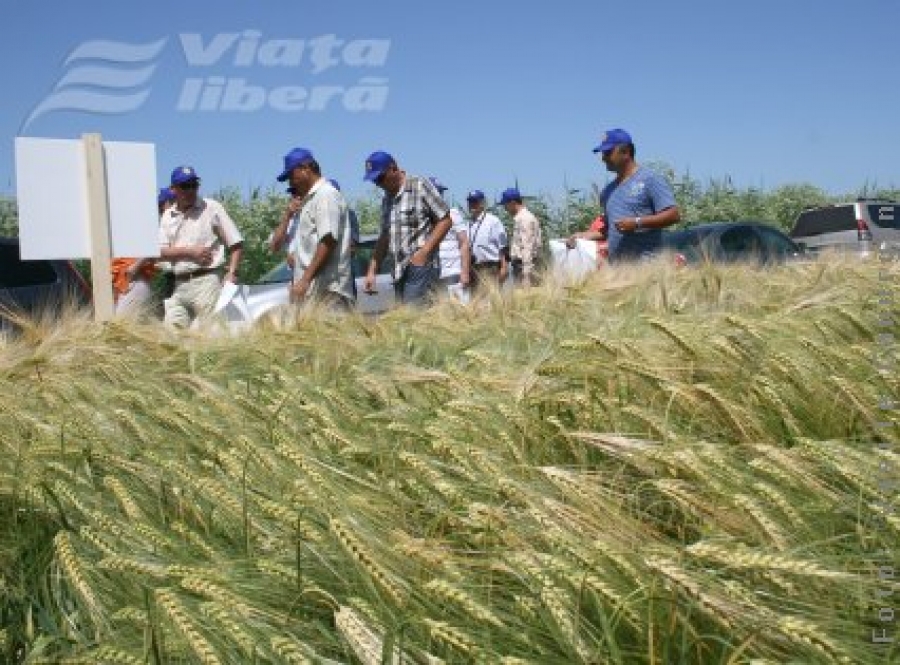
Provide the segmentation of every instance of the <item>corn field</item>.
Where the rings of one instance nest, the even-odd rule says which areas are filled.
[[[276,318],[241,336],[168,333],[156,324],[94,324],[74,314],[61,326],[35,322],[0,348],[0,661],[13,663],[391,663],[533,663],[543,665],[581,663],[888,663],[900,660],[898,645],[875,647],[870,636],[879,624],[877,553],[899,549],[900,519],[888,512],[875,476],[900,472],[900,455],[874,447],[881,398],[900,398],[897,376],[875,373],[871,358],[876,339],[875,285],[899,270],[830,258],[762,272],[739,266],[677,270],[667,263],[605,271],[574,287],[552,283],[508,296],[490,293],[468,308],[445,302],[424,313],[399,309],[377,319],[310,312]],[[898,442],[897,422],[880,435]]]

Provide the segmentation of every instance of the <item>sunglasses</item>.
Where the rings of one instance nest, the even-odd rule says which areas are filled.
[[[199,188],[199,182],[195,181],[184,183],[177,185],[176,184],[176,188],[184,191],[188,191],[195,190]]]

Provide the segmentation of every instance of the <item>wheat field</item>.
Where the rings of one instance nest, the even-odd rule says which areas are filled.
[[[737,266],[677,270],[665,262],[595,275],[582,285],[551,284],[510,295],[488,294],[469,309],[445,302],[425,312],[400,309],[376,319],[309,312],[275,318],[244,335],[169,333],[156,324],[116,322],[100,326],[74,314],[60,326],[37,322],[0,346],[0,658],[10,663],[506,663],[564,664],[577,663],[888,663],[900,660],[900,651],[870,643],[878,622],[879,577],[876,553],[900,550],[900,522],[876,481],[879,473],[900,476],[897,449],[875,449],[880,400],[900,398],[896,373],[875,373],[876,286],[899,278],[897,268],[830,258],[763,271]],[[895,444],[900,433],[895,422],[879,436]]]

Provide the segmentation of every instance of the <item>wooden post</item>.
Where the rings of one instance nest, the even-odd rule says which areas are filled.
[[[113,291],[111,269],[111,239],[106,171],[106,167],[101,134],[83,134],[82,138],[87,168],[88,208],[90,225],[92,289],[95,321],[106,321],[112,319],[114,312]]]

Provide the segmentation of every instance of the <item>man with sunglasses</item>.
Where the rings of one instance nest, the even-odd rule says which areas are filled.
[[[235,283],[243,249],[243,238],[222,204],[215,200],[198,196],[200,178],[192,166],[179,166],[171,173],[171,188],[175,196],[175,204],[165,211],[160,221],[161,260],[170,263],[174,279],[174,292],[164,302],[164,322],[172,327],[188,327],[193,320],[209,315],[213,312],[222,287],[223,271],[225,280]],[[226,249],[229,256],[226,269]]]
[[[365,163],[365,180],[373,182],[383,191],[381,229],[364,283],[365,292],[374,292],[378,267],[389,249],[394,257],[394,281],[398,299],[405,304],[420,306],[426,305],[432,297],[439,278],[438,247],[452,226],[449,208],[434,185],[426,178],[405,174],[388,152],[376,151],[369,156]]]
[[[309,150],[297,147],[284,156],[284,169],[277,179],[281,182],[289,181],[296,205],[291,207],[296,217],[295,228],[289,250],[293,257],[294,275],[290,290],[291,301],[295,303],[320,302],[338,311],[350,310],[355,300],[350,256],[351,236],[349,208],[341,192],[322,176],[320,165]]]
[[[600,144],[594,148],[593,153],[600,153],[608,171],[616,173],[616,179],[605,187],[601,194],[608,230],[608,250],[610,263],[648,258],[660,250],[662,243],[662,229],[678,222],[680,215],[672,189],[666,180],[653,170],[638,164],[635,160],[635,147],[631,137],[625,130],[616,128],[604,133]]]

